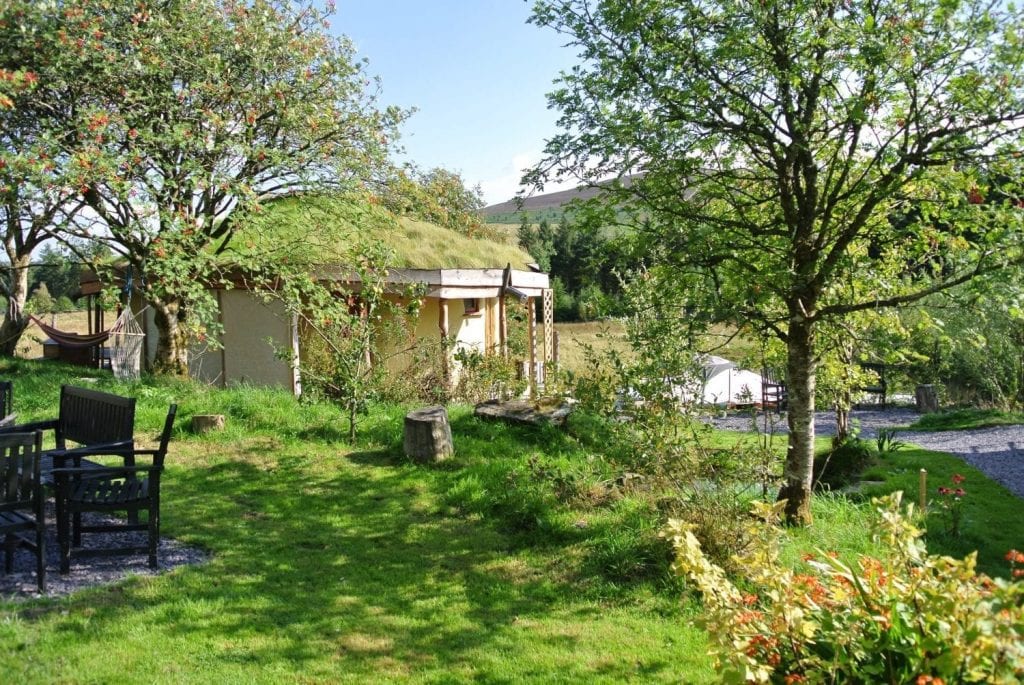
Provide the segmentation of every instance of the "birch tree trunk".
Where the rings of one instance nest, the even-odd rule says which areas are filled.
[[[153,364],[154,371],[173,375],[188,376],[187,336],[184,328],[181,324],[184,316],[184,311],[180,300],[156,300],[151,302],[155,312],[154,321],[158,334],[158,341]]]
[[[0,355],[10,357],[15,355],[17,345],[29,322],[25,310],[28,294],[30,254],[11,258],[11,264],[7,268],[9,272],[8,280],[9,286],[9,292],[5,293],[8,301],[0,328]]]
[[[814,354],[814,326],[802,318],[790,320],[787,342],[788,439],[788,447],[784,469],[784,481],[778,496],[778,500],[786,499],[785,518],[790,524],[809,525],[812,520],[810,506],[815,440],[814,411],[815,407],[816,373]]]

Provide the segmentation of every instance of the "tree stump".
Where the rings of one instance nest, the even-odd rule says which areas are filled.
[[[939,405],[936,391],[934,386],[930,384],[924,384],[916,386],[916,408],[919,413],[934,413],[939,411]]]
[[[225,415],[214,414],[212,415],[194,415],[192,418],[192,431],[197,434],[202,434],[213,431],[223,430],[225,426]]]
[[[452,437],[448,416],[445,407],[437,405],[415,410],[407,414],[404,421],[404,451],[407,456],[418,463],[426,463],[442,460],[453,454]]]

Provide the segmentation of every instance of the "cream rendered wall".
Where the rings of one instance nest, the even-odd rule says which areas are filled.
[[[465,299],[449,300],[449,320],[450,336],[454,343],[453,353],[458,351],[469,350],[474,350],[482,354],[486,352],[486,342],[487,336],[486,329],[488,302],[489,298],[477,298],[479,309],[475,314],[465,314]]]
[[[498,338],[497,325],[497,298],[478,298],[480,309],[479,313],[466,315],[464,299],[447,299],[448,309],[449,337],[453,343],[452,354],[462,349],[473,349],[483,354],[494,351],[488,349],[488,343],[493,349]],[[420,313],[413,330],[416,340],[429,344],[438,345],[440,341],[440,301],[435,298],[425,298],[420,309]],[[382,353],[386,366],[390,371],[399,372],[408,368],[413,361],[413,356],[409,354],[392,354],[398,344],[396,340],[396,345],[389,346]],[[452,369],[457,375],[457,367]],[[407,340],[400,344],[408,344]]]
[[[289,349],[292,345],[292,327],[291,318],[281,303],[264,303],[245,290],[229,290],[222,293],[221,308],[224,331],[224,373],[227,384],[247,382],[257,385],[268,385],[293,389],[293,371],[289,363],[275,356],[275,347]]]
[[[274,346],[291,349],[292,341],[291,318],[280,303],[265,304],[246,290],[226,290],[218,293],[224,332],[222,336],[223,350],[207,350],[190,358],[190,371],[192,375],[205,381],[222,385],[249,383],[254,385],[279,387],[294,390],[294,374],[289,364],[275,356]],[[273,346],[266,338],[273,338]],[[194,352],[200,352],[202,348],[194,348]]]

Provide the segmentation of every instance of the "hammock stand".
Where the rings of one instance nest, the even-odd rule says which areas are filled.
[[[37,326],[63,349],[74,350],[92,349],[92,353],[87,357],[80,353],[73,353],[62,357],[67,361],[81,364],[101,366],[104,359],[102,345],[112,338],[109,358],[111,369],[118,379],[138,379],[140,374],[140,355],[145,335],[129,308],[126,307],[111,327],[105,331],[86,335],[63,331],[47,324],[33,315],[29,317]]]

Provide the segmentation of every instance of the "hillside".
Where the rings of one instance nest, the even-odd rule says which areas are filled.
[[[549,210],[556,210],[560,212],[563,206],[573,200],[584,200],[592,198],[600,192],[600,188],[592,188],[585,187],[531,196],[519,199],[513,199],[483,208],[481,212],[488,222],[495,222],[494,217],[501,215],[519,215],[523,212],[531,213]]]
[[[564,206],[574,200],[586,200],[594,197],[601,192],[601,187],[578,187],[578,188],[517,198],[483,208],[481,212],[486,222],[499,224],[504,223],[518,224],[525,213],[533,223],[544,219],[555,220],[562,214]],[[630,178],[625,181],[628,186]]]

